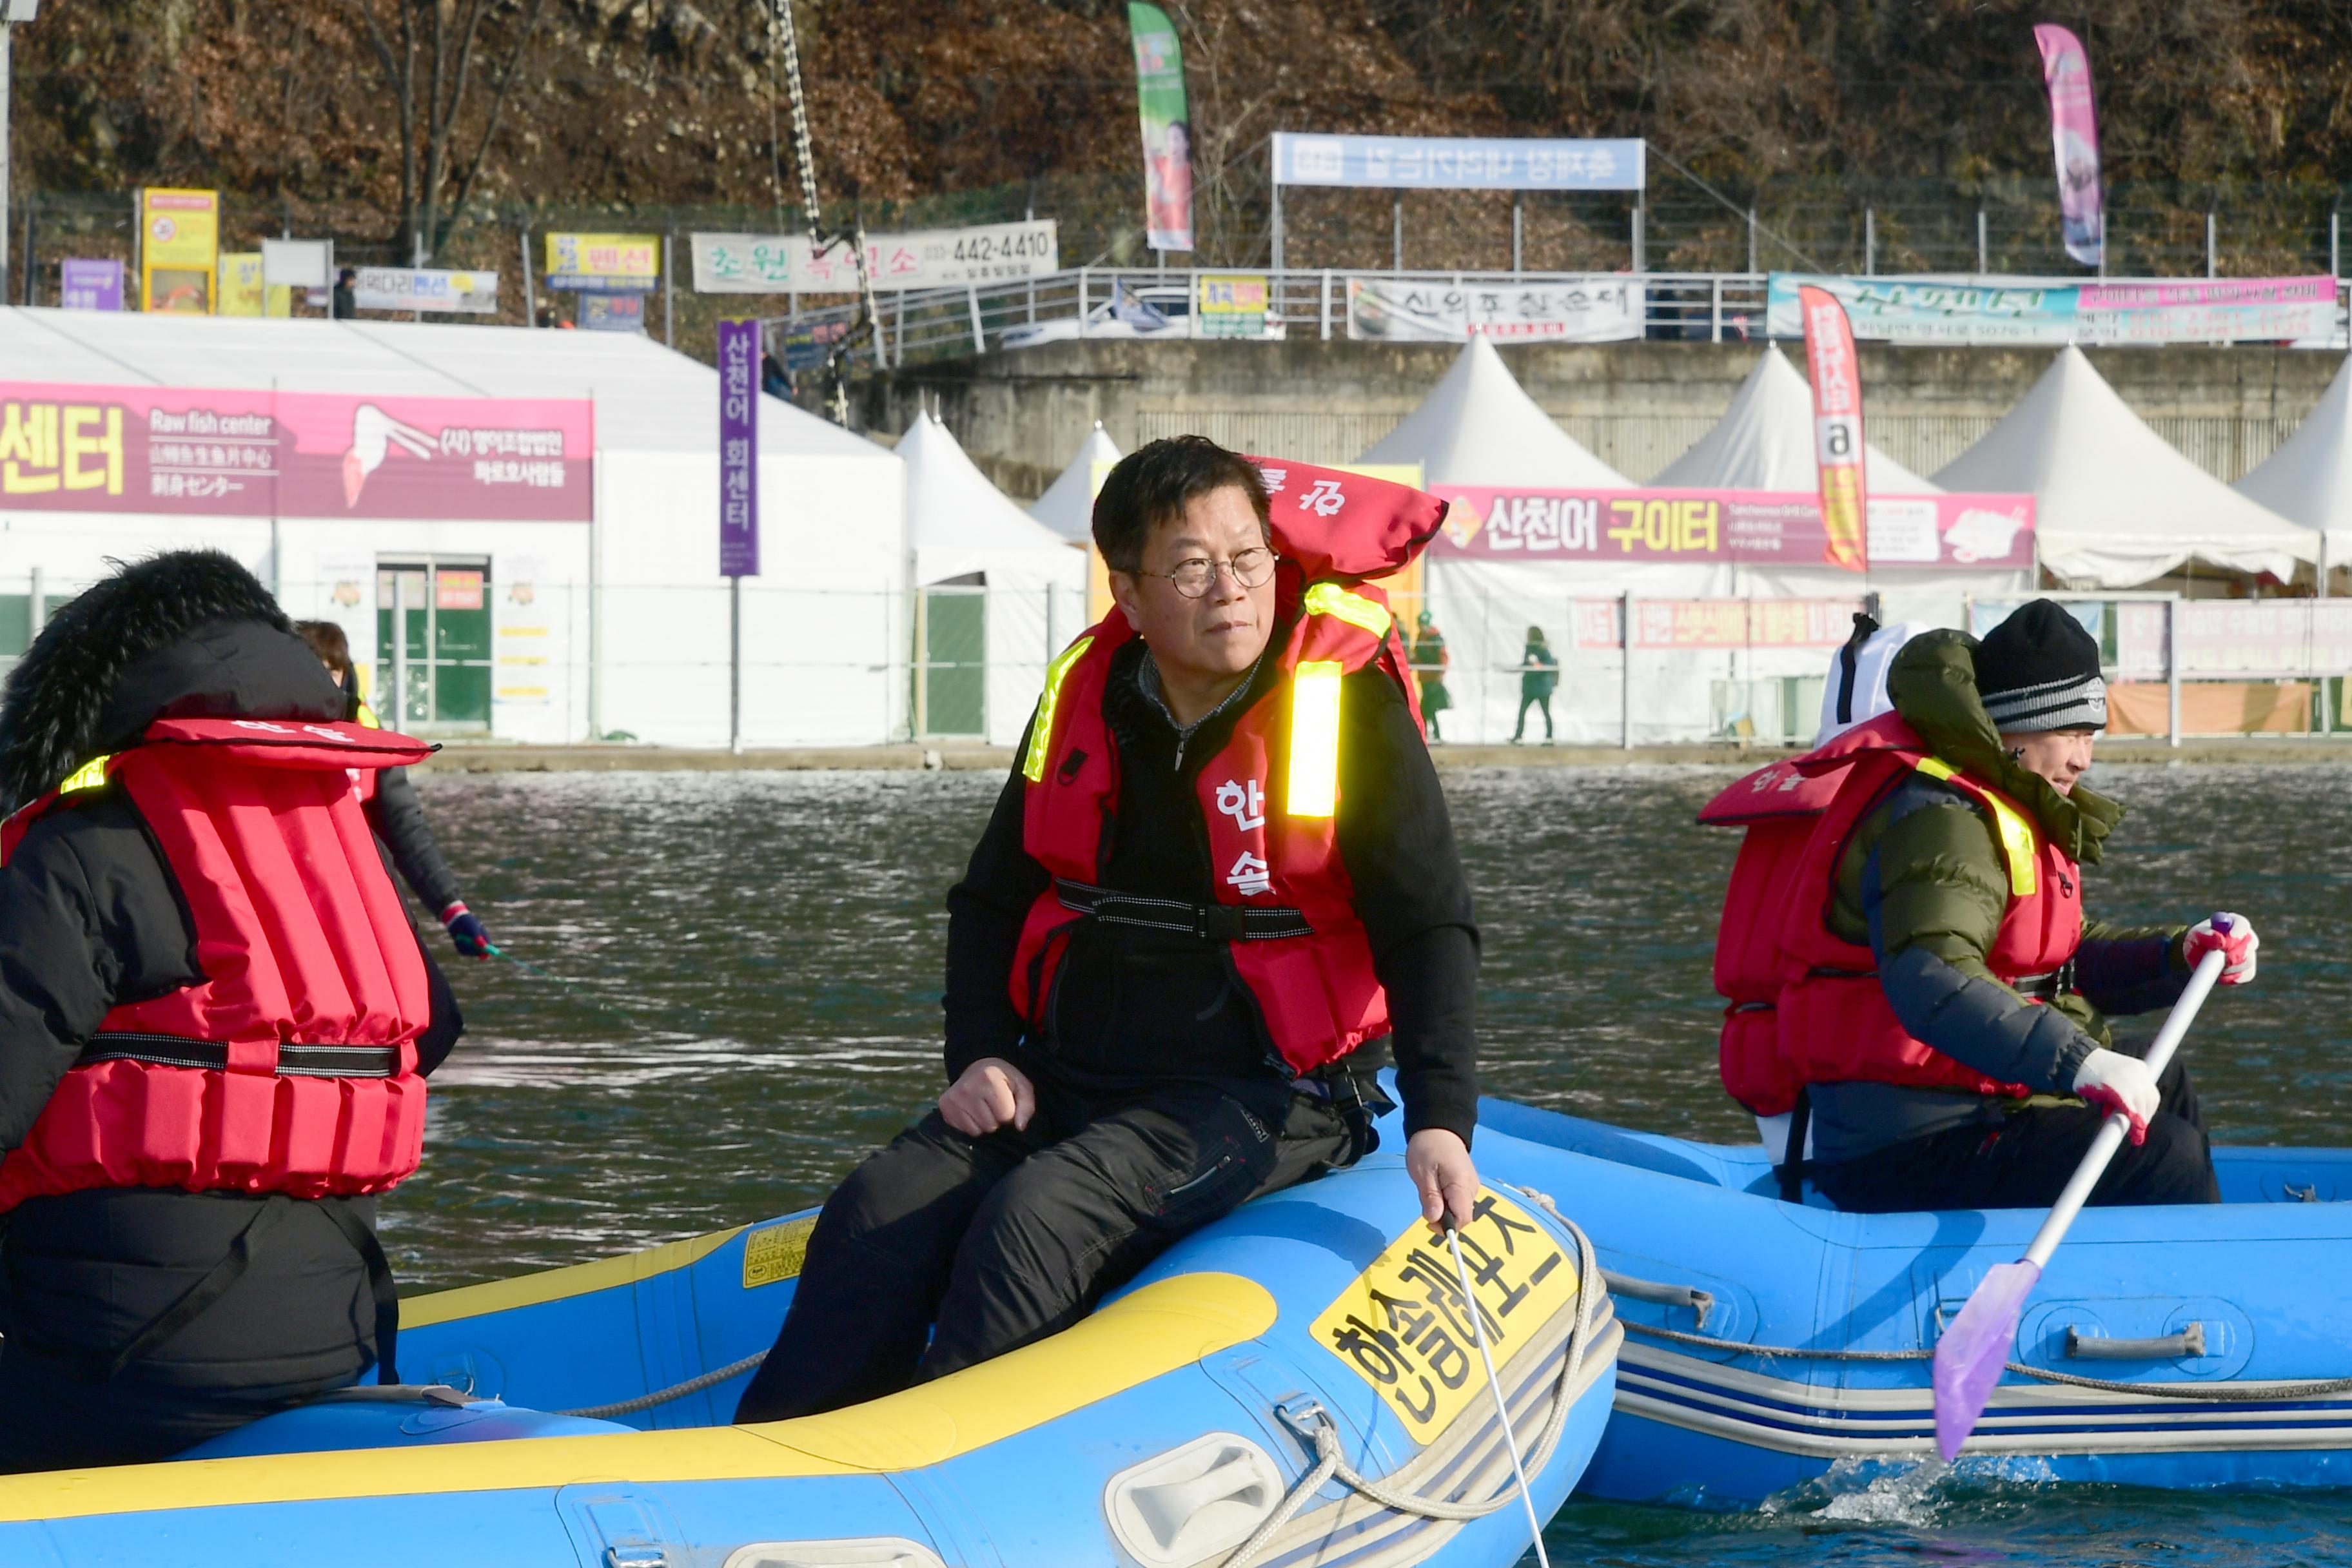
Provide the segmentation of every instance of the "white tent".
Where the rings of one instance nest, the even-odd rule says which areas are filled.
[[[1811,389],[1774,343],[1769,344],[1720,420],[1691,447],[1648,482],[1656,488],[1708,488],[1819,493]],[[1899,496],[1933,495],[1939,488],[1865,441],[1865,481],[1869,493]]]
[[[1096,465],[1117,462],[1122,455],[1097,420],[1070,463],[1027,510],[1031,516],[1066,540],[1083,544],[1091,537],[1091,522]]]
[[[1475,336],[1467,342],[1444,377],[1412,414],[1357,459],[1362,465],[1421,464],[1425,484],[1514,485],[1556,489],[1629,489],[1633,483],[1573,439],[1518,384],[1488,339]]]
[[[1084,552],[1034,519],[991,484],[940,421],[919,411],[895,449],[907,465],[908,531],[915,584],[919,587],[985,590],[985,676],[983,732],[992,744],[1015,744],[1042,688],[1044,669],[1058,645],[1076,634],[1084,610],[1087,564]]]
[[[2234,571],[2291,577],[2296,562],[2316,560],[2320,536],[2221,482],[2166,442],[2137,417],[2076,347],[2067,346],[2019,404],[1977,442],[1935,477],[1950,490],[2032,492],[2036,496],[2041,563],[2069,588],[2127,588],[2151,582],[2191,560]]]
[[[559,743],[615,730],[673,745],[725,745],[730,731],[729,586],[719,573],[718,377],[714,370],[641,335],[387,321],[270,320],[0,308],[0,397],[17,397],[6,383],[70,384],[144,393],[203,389],[427,398],[590,399],[593,405],[593,521],[196,515],[142,508],[130,493],[116,510],[41,511],[0,495],[0,594],[16,594],[37,572],[51,604],[106,572],[105,558],[207,544],[233,552],[273,585],[289,614],[342,623],[362,666],[379,663],[379,597],[394,571],[459,572],[488,618],[489,652],[436,664],[467,664],[488,686],[487,731],[497,738]],[[904,466],[892,453],[774,398],[758,400],[762,575],[744,580],[743,738],[750,745],[876,743],[905,732],[905,558]],[[447,436],[469,435],[455,404],[432,461],[465,460]],[[470,716],[445,724],[449,732],[482,730]]]
[[[2320,531],[2326,535],[2326,561],[2331,569],[2352,563],[2352,357],[2347,357],[2321,400],[2294,434],[2262,464],[2242,477],[2232,489],[2290,521]]]

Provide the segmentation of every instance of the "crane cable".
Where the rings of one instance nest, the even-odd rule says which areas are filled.
[[[828,233],[823,226],[814,161],[813,142],[805,103],[792,0],[772,0],[771,21],[783,59],[794,148],[813,256],[821,256],[837,244],[850,244],[858,280],[860,314],[847,333],[826,350],[827,409],[836,423],[847,428],[849,419],[844,359],[861,327],[870,337],[876,365],[886,363],[877,302],[869,270],[862,216],[854,217],[845,228]]]

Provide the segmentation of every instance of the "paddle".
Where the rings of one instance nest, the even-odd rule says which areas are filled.
[[[1934,1410],[1938,1449],[1948,1462],[1955,1458],[1977,1424],[2006,1364],[2015,1339],[2023,1303],[2126,1135],[2130,1119],[2120,1111],[2109,1111],[2083,1160],[2019,1261],[1992,1267],[1938,1342],[1933,1361]],[[2161,1074],[2226,963],[2226,955],[2217,948],[2203,954],[2145,1058],[2152,1074]],[[2215,929],[2228,929],[2219,919]]]

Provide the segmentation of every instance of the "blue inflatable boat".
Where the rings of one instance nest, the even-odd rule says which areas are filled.
[[[1880,1463],[1934,1458],[1930,1359],[1938,1335],[1990,1267],[2021,1255],[2042,1210],[1854,1215],[1783,1203],[1763,1149],[1710,1146],[1489,1100],[1481,1107],[1480,1156],[1509,1139],[1543,1146],[1568,1163],[1555,1167],[1533,1153],[1510,1160],[1570,1207],[1595,1243],[1625,1331],[1613,1421],[1580,1488],[1603,1498],[1745,1507],[1832,1471],[1862,1481]],[[2352,1479],[2352,1151],[2219,1147],[2215,1152],[2222,1205],[2089,1209],[2082,1215],[2024,1309],[2014,1360],[1958,1463],[2017,1479],[2181,1488],[2347,1486]]]
[[[1430,1242],[1398,1157],[1380,1153],[1352,1170],[1255,1202],[1176,1247],[1084,1321],[1053,1339],[912,1390],[826,1415],[737,1428],[724,1423],[791,1299],[812,1218],[797,1216],[587,1265],[404,1302],[402,1369],[429,1384],[367,1389],[262,1420],[170,1463],[0,1479],[0,1563],[59,1568],[130,1564],[412,1568],[417,1563],[541,1568],[1054,1568],[1057,1565],[1502,1568],[1527,1550],[1529,1529],[1451,1258]],[[1487,1154],[1479,1215],[1462,1236],[1539,1517],[1549,1518],[1581,1474],[1609,1418],[1620,1336],[1589,1245],[1509,1159]],[[1573,1158],[1528,1146],[1536,1163],[1556,1167]]]

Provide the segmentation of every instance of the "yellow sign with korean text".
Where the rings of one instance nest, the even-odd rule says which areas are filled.
[[[656,235],[551,233],[546,236],[546,269],[551,283],[558,279],[603,279],[640,282],[648,286],[659,277],[661,240]]]
[[[265,288],[262,254],[258,252],[220,254],[218,273],[219,289],[218,313],[225,316],[261,317],[264,313]]]
[[[124,494],[124,449],[123,408],[120,405],[37,400],[0,403],[0,496],[42,496],[95,490],[111,498]]]
[[[1416,1442],[1425,1446],[1449,1426],[1475,1398],[1487,1397],[1474,1331],[1451,1253],[1417,1220],[1313,1321],[1311,1336],[1377,1391]],[[1574,1265],[1552,1233],[1517,1205],[1483,1187],[1471,1220],[1459,1236],[1490,1347],[1498,1368],[1544,1324],[1575,1300],[1579,1287]]]
[[[152,311],[165,310],[185,313],[212,313],[215,308],[219,204],[216,191],[142,187],[140,195],[141,309]]]

